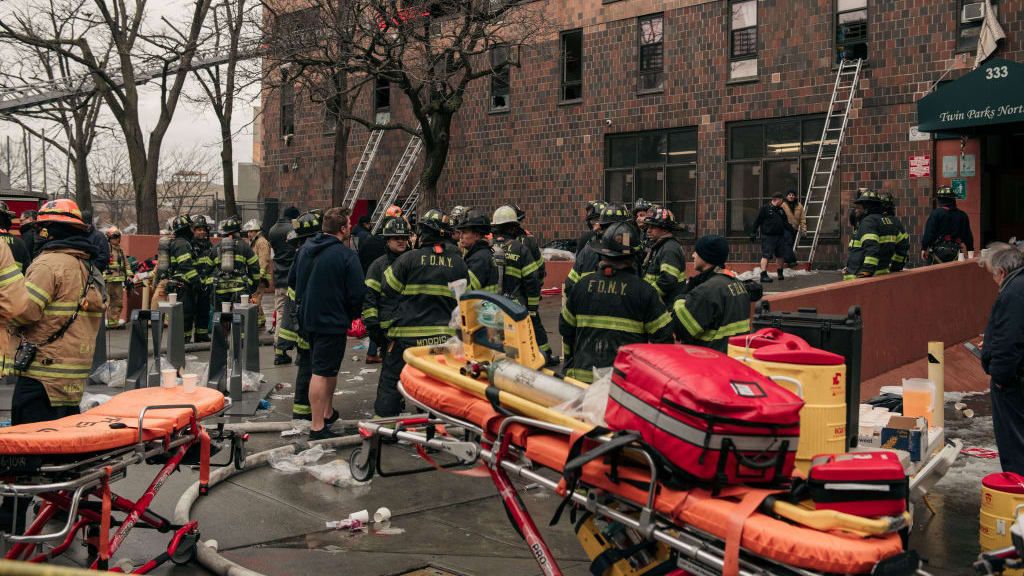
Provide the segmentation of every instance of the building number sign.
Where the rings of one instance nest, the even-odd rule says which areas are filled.
[[[986,76],[986,80],[993,80],[1000,79],[1008,77],[1008,66],[994,66],[992,67],[986,68],[985,72]]]

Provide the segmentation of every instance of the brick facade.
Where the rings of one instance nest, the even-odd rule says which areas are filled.
[[[582,206],[587,199],[604,197],[605,137],[610,134],[680,127],[698,128],[697,199],[697,234],[725,233],[727,125],[739,121],[825,113],[834,84],[834,0],[760,0],[758,4],[758,75],[755,82],[728,82],[730,6],[728,1],[571,0],[560,3],[555,18],[564,30],[583,27],[584,74],[582,102],[559,104],[558,40],[524,54],[522,67],[511,71],[510,111],[489,113],[488,81],[479,82],[455,122],[451,154],[436,198],[423,198],[420,206],[461,204],[489,209],[504,201],[517,202],[528,210],[528,227],[543,239],[575,237],[581,230]],[[917,124],[915,103],[941,78],[956,78],[972,68],[973,54],[955,55],[958,0],[868,1],[868,63],[864,69],[840,161],[839,186],[842,221],[857,187],[865,186],[893,193],[915,247],[932,203],[933,179],[908,177],[908,158],[913,155],[934,155],[934,141],[910,141],[908,133]],[[325,136],[322,105],[297,96],[296,135],[288,147],[280,137],[278,97],[273,92],[264,97],[262,193],[306,206],[325,204],[330,180],[331,136]],[[659,11],[664,13],[665,86],[661,94],[637,94],[637,17]],[[388,133],[363,192],[363,198],[379,197],[409,137],[405,133]],[[1003,1],[999,18],[1008,36],[997,55],[1018,62],[1023,56],[1019,41],[1024,23],[1024,4]],[[355,127],[349,146],[349,164],[354,168],[367,137],[366,129]],[[757,248],[739,236],[733,243],[734,260],[754,260]],[[841,259],[835,243],[818,253],[820,262],[834,264]],[[393,110],[402,96],[392,93]]]

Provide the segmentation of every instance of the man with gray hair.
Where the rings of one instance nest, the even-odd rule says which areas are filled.
[[[984,336],[982,365],[986,373],[990,375],[993,412],[993,425],[1001,466],[1004,472],[1024,473],[1024,272],[1024,254],[1014,246],[1002,243],[996,243],[989,246],[982,263],[991,274],[999,289]]]

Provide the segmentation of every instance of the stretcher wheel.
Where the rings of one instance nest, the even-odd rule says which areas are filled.
[[[363,482],[369,481],[374,475],[374,452],[372,447],[364,446],[354,449],[350,454],[349,459],[350,469],[353,477],[356,481]]]
[[[196,559],[197,553],[196,547],[199,537],[199,533],[191,533],[183,536],[177,548],[171,556],[171,561],[177,565],[185,565],[190,563]]]
[[[239,471],[244,470],[246,456],[245,455],[245,444],[240,438],[232,438],[232,453],[235,468]]]

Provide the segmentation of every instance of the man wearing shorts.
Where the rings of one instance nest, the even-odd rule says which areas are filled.
[[[289,286],[295,290],[300,330],[310,346],[312,373],[309,390],[311,409],[310,440],[317,440],[335,437],[329,427],[340,417],[332,404],[339,370],[345,353],[346,335],[352,320],[359,316],[365,292],[363,272],[356,253],[343,244],[350,234],[349,209],[332,208],[323,215],[322,231],[306,243],[298,254],[289,276]]]
[[[780,193],[775,193],[769,204],[762,207],[753,225],[751,236],[751,242],[756,241],[757,234],[761,233],[762,257],[760,261],[761,272],[760,280],[763,284],[772,282],[767,270],[769,260],[779,258],[779,266],[777,274],[780,281],[784,279],[783,268],[787,263],[792,269],[796,264],[796,259],[788,232],[792,229],[782,205],[785,197]]]

